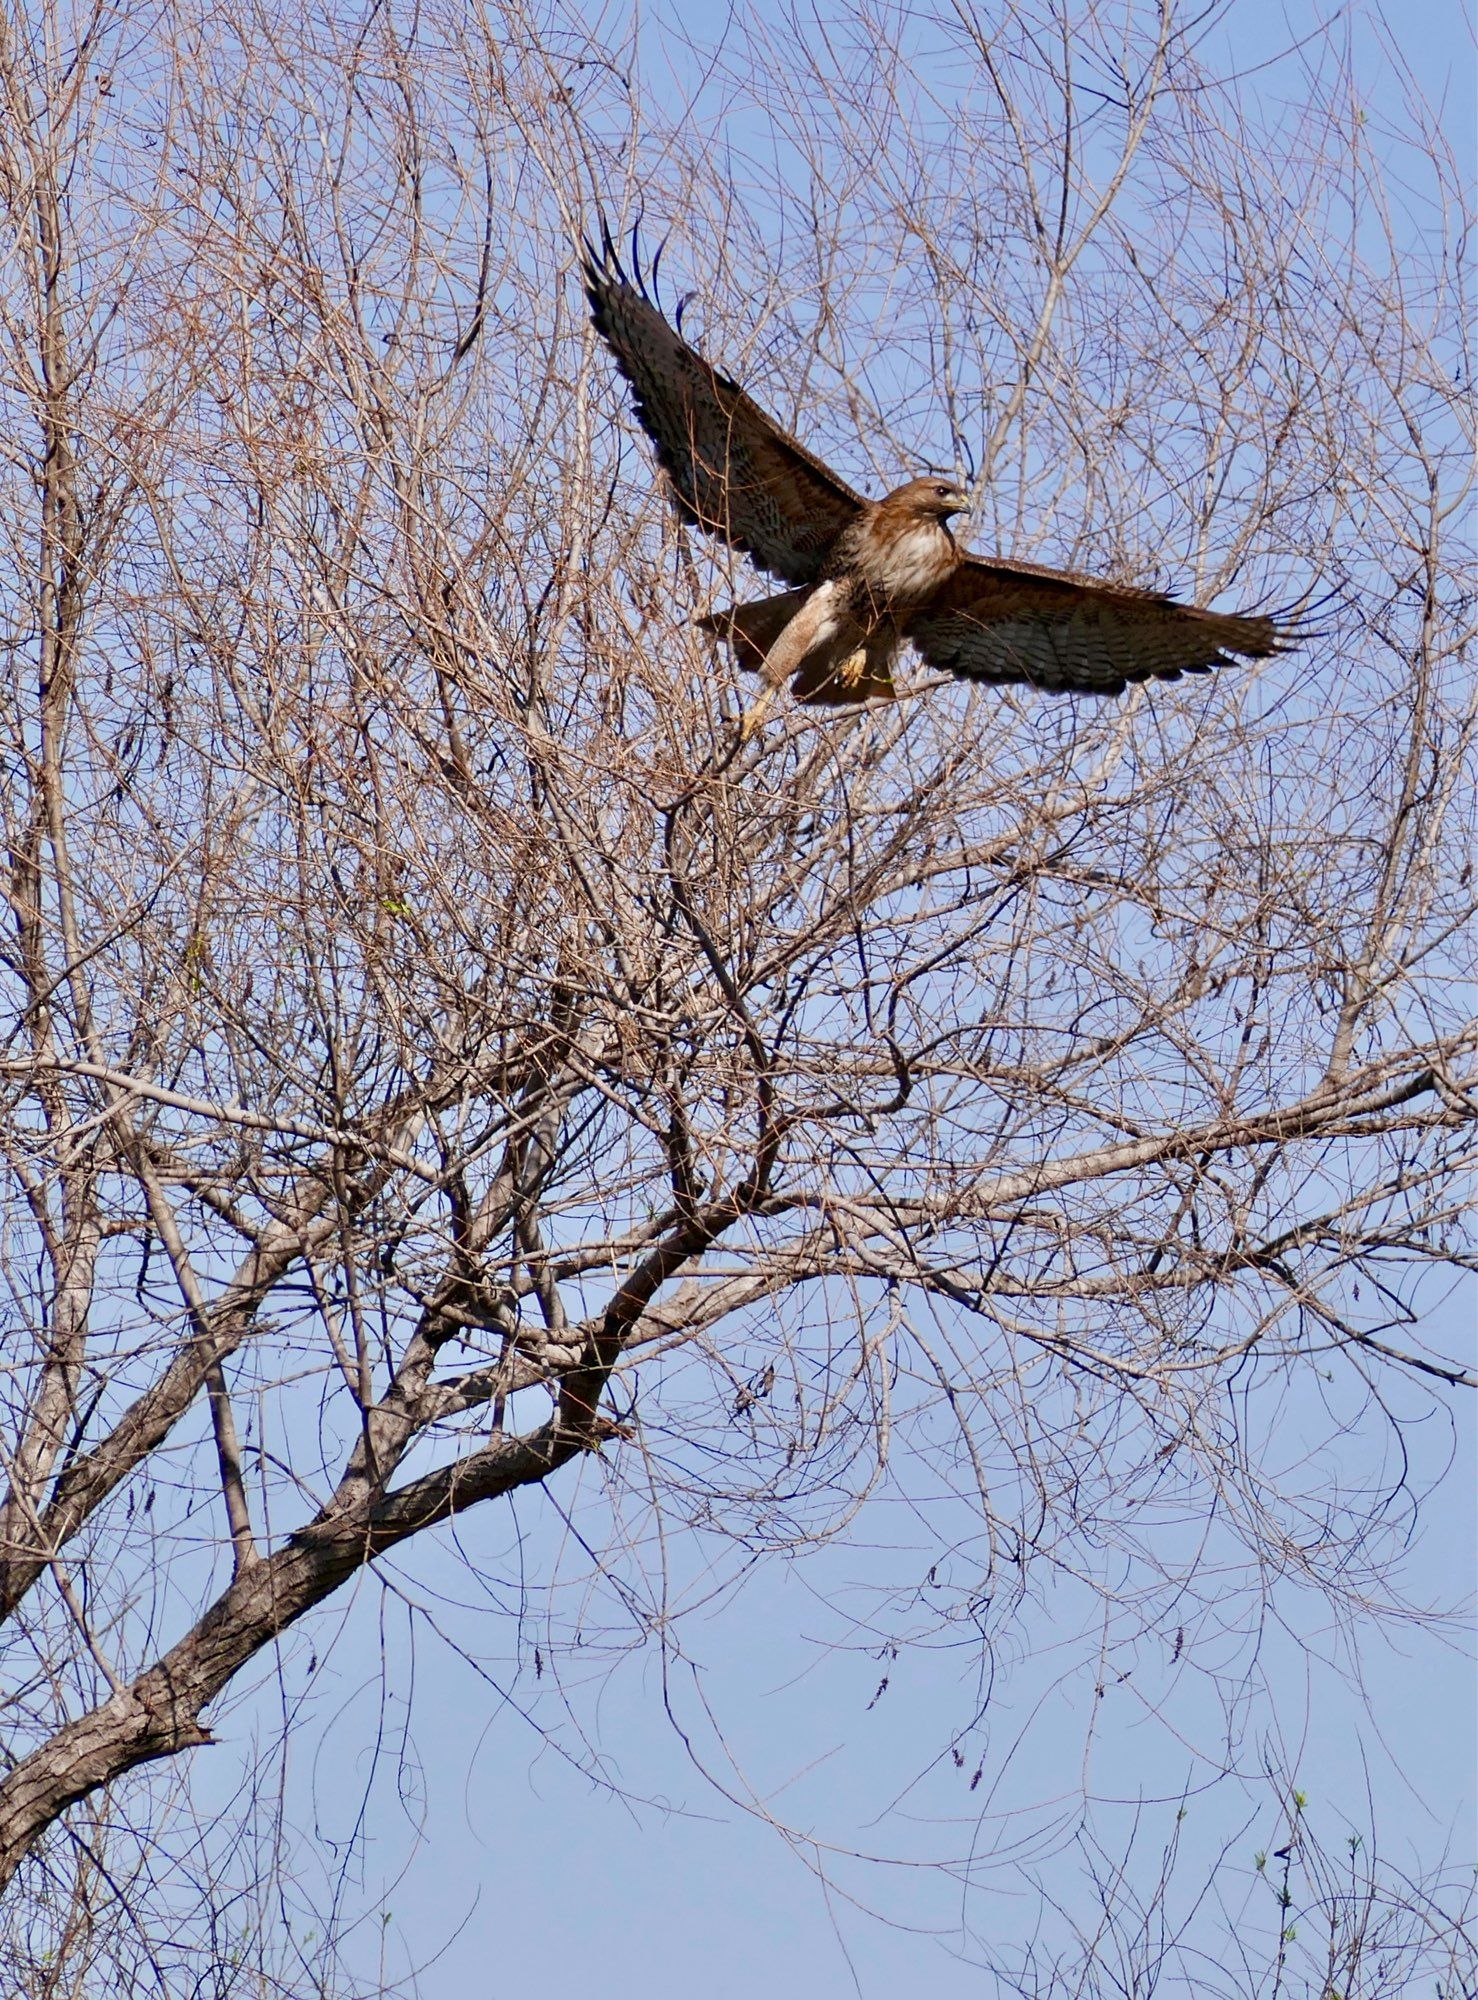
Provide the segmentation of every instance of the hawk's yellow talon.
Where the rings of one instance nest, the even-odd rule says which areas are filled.
[[[777,692],[776,687],[766,687],[748,709],[741,720],[740,739],[741,745],[749,742],[759,729],[767,712],[773,703]]]

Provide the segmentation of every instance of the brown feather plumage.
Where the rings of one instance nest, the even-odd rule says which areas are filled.
[[[608,236],[600,250],[587,244],[583,273],[594,319],[632,390],[638,415],[653,444],[683,518],[750,555],[760,567],[790,585],[816,582],[827,552],[868,504],[773,421],[733,381],[711,365],[672,328],[646,294],[638,268],[635,284],[625,274]]]
[[[855,493],[682,338],[649,298],[639,272],[629,280],[607,235],[600,250],[587,245],[585,279],[593,315],[633,393],[636,408],[683,518],[728,542],[792,588],[778,595],[710,614],[699,624],[730,644],[740,667],[761,673],[769,694],[788,678],[801,701],[836,705],[892,691],[892,665],[906,642],[938,670],[966,680],[1028,684],[1052,691],[1113,696],[1132,682],[1179,677],[1285,649],[1298,635],[1273,616],[1213,612],[1157,593],[1033,565],[960,554],[946,523],[969,502],[947,479],[917,478],[876,503]]]
[[[1128,683],[1206,672],[1239,656],[1258,658],[1273,654],[1291,641],[1277,620],[1267,616],[1216,613],[1157,593],[1022,564],[1009,564],[968,556],[932,600],[904,623],[904,635],[930,665],[961,678],[1002,683],[1027,683],[1048,690],[1111,695],[1121,693]]]

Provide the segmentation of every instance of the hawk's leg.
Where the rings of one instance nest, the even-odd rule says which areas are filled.
[[[756,731],[782,685],[798,674],[811,658],[834,650],[839,639],[849,654],[862,636],[847,610],[845,589],[831,580],[816,588],[785,626],[766,657],[760,671],[764,689],[746,713],[741,726],[741,741],[747,741]]]

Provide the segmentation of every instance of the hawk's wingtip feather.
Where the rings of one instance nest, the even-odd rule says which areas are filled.
[[[660,264],[671,237],[670,232],[661,239],[651,261],[647,276],[653,303],[657,303]]]

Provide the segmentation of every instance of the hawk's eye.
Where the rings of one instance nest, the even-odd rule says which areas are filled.
[[[936,493],[940,498],[948,497],[950,490],[946,485],[941,484],[935,487]]]

